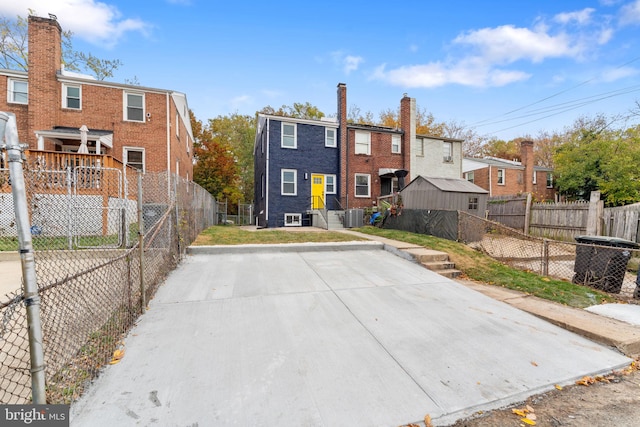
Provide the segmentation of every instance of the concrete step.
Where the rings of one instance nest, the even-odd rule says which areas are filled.
[[[449,257],[447,253],[442,252],[424,248],[411,248],[409,249],[405,249],[405,251],[413,256],[417,261],[421,263],[430,262],[445,262],[449,261]]]
[[[438,270],[433,272],[439,273],[438,274],[451,279],[455,279],[461,275],[461,271],[454,269],[449,269],[445,270]]]
[[[449,261],[433,261],[431,262],[421,262],[422,265],[431,270],[435,271],[453,269],[455,268],[455,264]]]

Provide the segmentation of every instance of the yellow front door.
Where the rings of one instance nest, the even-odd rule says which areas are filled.
[[[324,209],[325,205],[324,196],[324,175],[316,174],[311,174],[311,209]]]

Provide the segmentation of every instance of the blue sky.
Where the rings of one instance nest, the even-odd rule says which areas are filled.
[[[112,80],[119,82],[136,77],[142,86],[186,92],[191,110],[202,120],[232,113],[251,114],[269,104],[274,107],[309,101],[328,115],[336,113],[336,87],[339,82],[347,83],[348,105],[377,114],[382,110],[397,108],[404,93],[416,99],[418,107],[427,109],[440,121],[457,121],[476,128],[477,132],[505,139],[563,129],[581,115],[628,114],[640,99],[640,0],[430,1],[328,0],[321,2],[279,1],[270,2],[202,0],[30,0],[23,2],[0,0],[0,13],[4,16],[26,15],[29,7],[42,16],[54,13],[64,29],[74,31],[74,48],[104,58],[119,59],[124,63]]]

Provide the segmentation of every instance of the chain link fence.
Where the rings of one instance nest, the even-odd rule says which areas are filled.
[[[80,395],[87,381],[96,376],[101,367],[113,361],[114,351],[123,348],[123,338],[168,273],[176,267],[187,247],[203,229],[217,222],[217,204],[210,194],[196,184],[165,173],[146,173],[140,176],[134,168],[125,170],[68,166],[65,170],[46,170],[34,161],[23,166],[31,226],[43,337],[47,403],[69,403]],[[22,404],[31,402],[31,384],[29,340],[15,217],[8,170],[0,168],[0,304],[0,404]]]
[[[588,286],[610,293],[619,294],[623,298],[640,298],[640,289],[637,283],[637,273],[640,262],[640,252],[632,242],[626,242],[615,239],[601,238],[583,239],[579,242],[572,243],[529,236],[500,224],[459,211],[458,240],[467,244],[512,267],[533,272],[541,275],[570,281],[574,283]]]

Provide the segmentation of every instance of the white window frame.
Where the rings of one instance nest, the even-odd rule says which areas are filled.
[[[500,168],[502,169],[497,169],[497,184],[500,185],[505,185],[506,183],[506,176],[505,169]]]
[[[130,122],[145,123],[146,111],[145,105],[146,105],[145,93],[143,92],[123,91],[123,120]],[[130,119],[129,116],[129,111],[128,97],[129,95],[136,96],[140,96],[142,99],[142,120]],[[138,109],[140,107],[130,107]]]
[[[479,206],[479,197],[475,196],[469,196],[468,201],[468,210],[478,210]]]
[[[336,175],[330,174],[329,175],[325,175],[325,194],[336,194]],[[333,189],[334,190],[329,190],[329,182],[331,179],[331,185]]]
[[[26,105],[28,104],[28,96],[29,84],[27,79],[21,79],[9,78],[7,83],[7,102],[10,103]],[[24,101],[16,100],[15,94],[17,93],[21,94],[24,92],[17,92],[15,89],[15,83],[26,83],[26,100]]]
[[[396,134],[392,135],[391,148],[391,153],[396,154],[400,154],[401,152],[401,136],[399,135],[394,135]]]
[[[297,170],[295,169],[281,169],[281,195],[286,196],[297,196]],[[289,172],[293,173],[293,192],[285,192],[284,186],[285,184],[285,178],[284,180],[285,173],[289,173]],[[290,181],[286,181],[286,183],[291,183]]]
[[[82,85],[64,84],[62,86],[62,107],[66,109],[77,110],[82,110]],[[79,106],[75,107],[69,106],[69,102],[68,102],[70,98],[68,94],[68,88],[77,88],[79,93],[77,98]]]
[[[546,188],[553,188],[553,176],[552,172],[547,172],[546,181]]]
[[[453,161],[453,146],[452,142],[448,142],[446,141],[444,142],[443,143],[443,162],[448,163],[452,163]]]
[[[364,131],[355,131],[354,144],[355,144],[354,149],[354,154],[358,154],[369,155],[371,154],[371,133]]]
[[[326,127],[325,130],[325,147],[328,147],[333,148],[337,147],[337,130],[336,128],[332,128]],[[330,131],[332,134],[333,132],[333,136],[329,136]]]
[[[357,173],[355,174],[354,183],[354,194],[356,198],[370,198],[371,196],[371,175],[369,174],[365,174]],[[358,195],[358,178],[361,177],[366,177],[367,181],[367,194],[365,195]]]
[[[297,124],[295,123],[281,122],[281,148],[293,149],[297,149]],[[285,145],[285,131],[284,133],[285,126],[292,126],[293,128],[293,145]]]
[[[144,173],[146,170],[146,153],[145,149],[140,147],[124,146],[123,149],[123,157],[122,157],[124,165],[129,165],[128,158],[128,152],[132,152],[134,151],[141,152],[142,154],[142,172]],[[134,166],[130,166],[137,169],[139,169],[138,168]]]
[[[416,156],[423,157],[424,157],[424,139],[422,138],[417,138],[416,141]]]
[[[285,227],[290,226],[302,226],[302,214],[298,213],[285,213],[284,216],[284,225]],[[288,218],[291,218],[291,222],[288,223]]]
[[[533,172],[532,182],[535,186],[537,183],[537,174],[535,170]]]
[[[466,180],[472,183],[474,183],[475,177],[474,171],[468,171],[470,172],[466,172]]]

